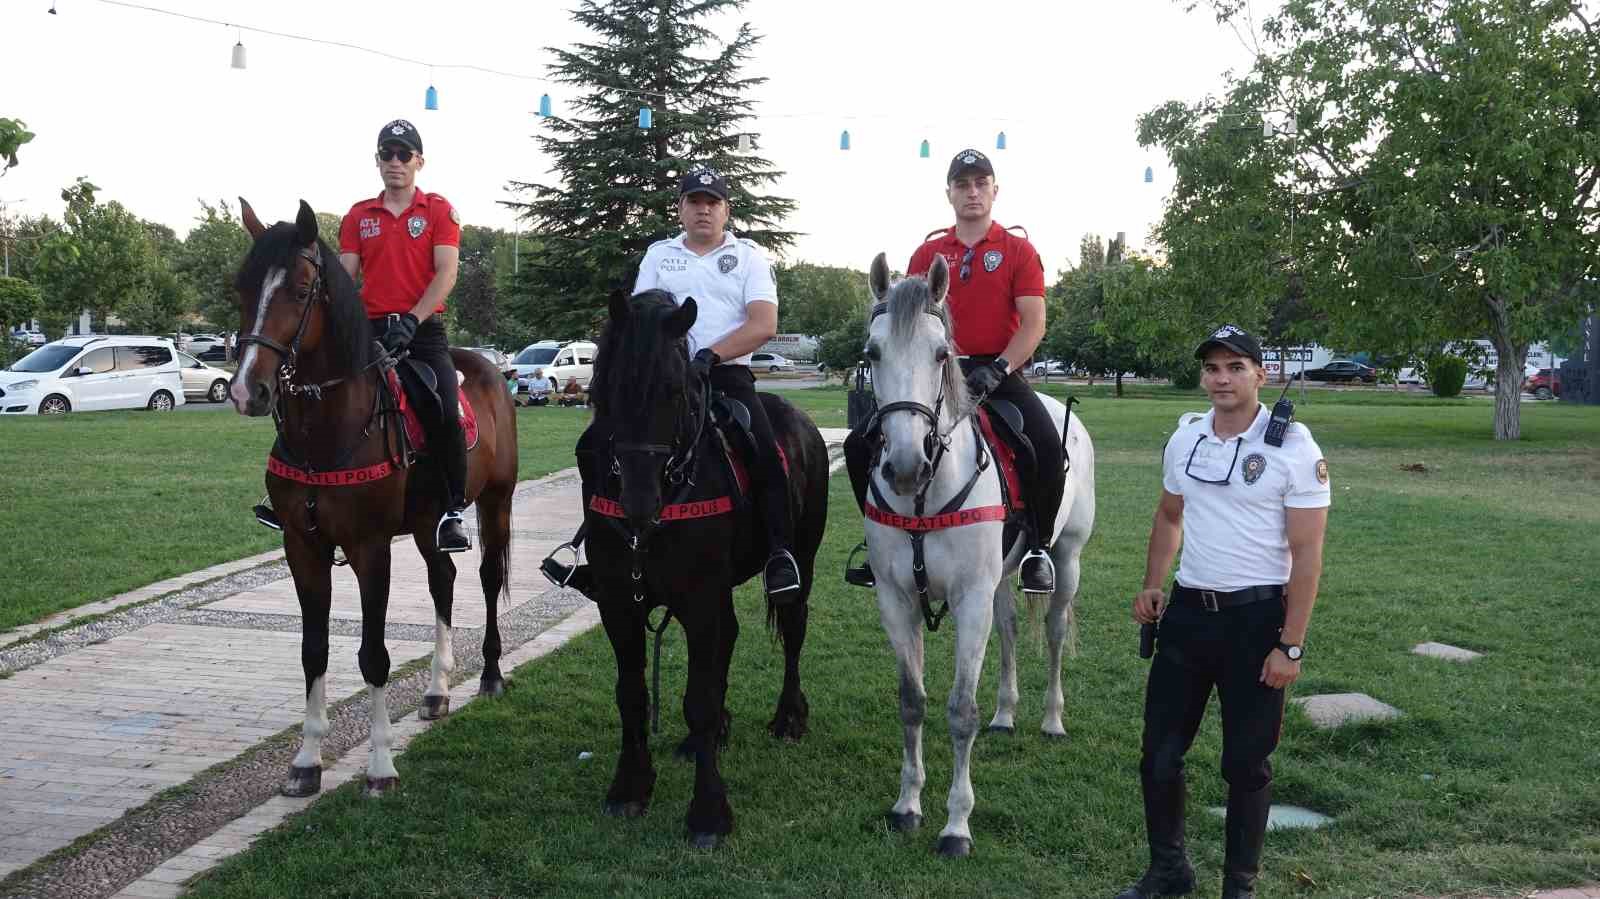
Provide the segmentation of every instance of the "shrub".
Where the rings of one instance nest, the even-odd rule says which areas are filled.
[[[1465,383],[1468,367],[1467,361],[1459,356],[1441,354],[1430,359],[1427,367],[1429,384],[1434,395],[1443,398],[1455,397],[1459,395]]]
[[[1178,389],[1191,390],[1199,387],[1201,374],[1200,367],[1196,361],[1187,360],[1172,367],[1167,373],[1169,379],[1172,386]]]

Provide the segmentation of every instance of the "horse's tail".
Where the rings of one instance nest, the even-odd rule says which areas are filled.
[[[1033,648],[1036,654],[1042,656],[1046,647],[1047,627],[1042,623],[1041,619],[1049,598],[1044,596],[1025,592],[1028,616],[1028,627],[1031,633]],[[1064,648],[1068,658],[1077,658],[1079,651],[1078,623],[1076,614],[1077,597],[1073,596],[1069,600],[1064,611]]]

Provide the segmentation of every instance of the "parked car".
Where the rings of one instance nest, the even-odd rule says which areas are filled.
[[[1539,399],[1550,399],[1561,395],[1560,371],[1550,368],[1540,368],[1525,382],[1524,391],[1531,393]]]
[[[1034,363],[1029,370],[1030,376],[1038,378],[1049,376],[1067,376],[1068,370],[1064,363],[1057,360],[1042,360]]]
[[[227,347],[225,343],[217,343],[209,346],[200,352],[191,354],[200,360],[209,363],[224,363],[230,361]]]
[[[178,356],[184,393],[187,399],[196,400],[202,399],[214,403],[221,403],[227,401],[231,373],[226,370],[209,365],[189,353],[179,352]]]
[[[0,373],[0,414],[58,414],[74,411],[141,408],[167,412],[186,402],[180,364],[171,340],[163,337],[137,336],[76,336],[45,344]]]
[[[46,337],[41,331],[21,330],[15,330],[10,334],[14,340],[33,346],[43,346],[47,341]]]
[[[1376,370],[1369,366],[1349,360],[1331,361],[1322,367],[1304,370],[1303,377],[1307,380],[1330,382],[1358,382],[1372,383],[1376,381]],[[1291,374],[1291,380],[1299,380],[1303,374],[1297,371]]]
[[[771,373],[794,370],[794,364],[779,354],[767,352],[756,352],[751,355],[749,367],[757,371],[763,370]]]
[[[1422,385],[1424,382],[1417,367],[1408,366],[1400,368],[1397,374],[1396,379],[1397,383],[1404,385]]]

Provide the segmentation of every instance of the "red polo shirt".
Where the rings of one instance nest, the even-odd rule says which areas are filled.
[[[907,275],[924,275],[929,271],[935,254],[943,254],[950,268],[950,287],[948,300],[955,343],[962,354],[996,355],[1002,352],[1019,327],[1021,321],[1014,301],[1020,297],[1043,296],[1045,288],[1042,262],[1036,250],[1026,238],[1013,234],[993,221],[989,230],[972,248],[968,278],[962,281],[960,270],[968,249],[956,236],[954,226],[928,240],[914,252],[907,269]]]
[[[459,216],[444,197],[417,189],[408,208],[396,217],[384,207],[382,195],[355,203],[341,223],[339,252],[360,255],[363,281],[361,293],[369,317],[377,318],[392,313],[410,312],[435,276],[433,249],[437,246],[460,246]],[[445,306],[442,300],[435,312],[442,312]]]

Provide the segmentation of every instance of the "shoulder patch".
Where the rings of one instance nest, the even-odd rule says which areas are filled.
[[[450,210],[450,217],[453,223],[460,225],[461,223],[461,218],[458,210],[452,206]]]
[[[1318,459],[1315,464],[1315,475],[1318,482],[1324,485],[1328,484],[1329,480],[1329,473],[1328,466],[1325,459]]]

